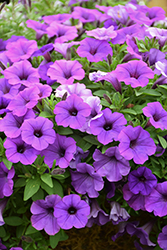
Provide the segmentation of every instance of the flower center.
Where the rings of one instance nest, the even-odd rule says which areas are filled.
[[[106,124],[103,126],[104,130],[108,131],[112,129],[112,124]]]
[[[155,121],[159,121],[160,118],[158,114],[154,114],[153,117],[153,118]]]
[[[18,145],[17,148],[17,152],[21,154],[24,153],[25,149],[25,146],[23,145]]]
[[[65,72],[64,75],[65,78],[68,79],[72,76],[71,73],[72,72]]]
[[[73,109],[69,111],[70,115],[75,116],[77,116],[78,110],[77,111],[74,107]]]
[[[97,49],[95,48],[91,48],[89,52],[90,52],[91,55],[95,55],[97,51]]]
[[[136,145],[136,140],[132,140],[130,143],[130,148],[133,149]]]
[[[63,148],[61,148],[59,154],[61,157],[64,157],[65,153],[65,149]]]
[[[34,133],[35,136],[39,138],[42,136],[42,132],[39,130],[35,130]]]
[[[71,215],[75,214],[77,212],[76,208],[72,207],[71,206],[68,210],[68,213]]]
[[[139,177],[139,179],[141,182],[145,182],[146,180],[147,179],[143,176]]]

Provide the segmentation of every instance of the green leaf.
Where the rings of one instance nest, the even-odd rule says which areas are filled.
[[[101,144],[96,138],[95,136],[91,135],[86,135],[88,136],[84,136],[83,139],[88,142],[92,144],[100,146]]]
[[[16,181],[14,185],[16,187],[21,187],[25,186],[26,182],[25,178],[20,178],[17,180]]]
[[[13,163],[9,161],[5,158],[2,158],[3,163],[4,163],[8,170],[9,170],[13,167],[12,166]]]
[[[41,182],[41,188],[45,190],[49,195],[56,194],[57,194],[61,197],[65,196],[63,194],[63,189],[61,185],[57,180],[53,179],[52,182],[53,180],[53,188],[49,187],[48,185],[43,182]]]
[[[32,197],[33,202],[34,201],[44,199],[44,191],[40,188]]]
[[[42,176],[41,174],[41,180],[45,183],[50,187],[52,188],[53,186],[52,178],[50,174],[46,173],[45,172]]]
[[[167,147],[167,141],[161,136],[157,135],[161,145],[165,150]]]
[[[136,111],[132,109],[128,108],[130,109],[124,109],[120,111],[125,114],[130,114],[137,115]]]
[[[2,238],[6,236],[6,232],[3,226],[0,226],[0,237]]]
[[[63,135],[68,135],[73,134],[72,128],[71,130],[69,127],[66,128],[62,126],[58,126],[56,129],[58,134]]]
[[[58,233],[53,236],[50,236],[50,246],[54,249],[58,244],[60,240],[60,230]]]
[[[38,178],[33,178],[35,179],[30,179],[27,183],[24,190],[24,201],[28,200],[28,199],[34,195],[39,189],[40,185],[40,179]]]
[[[4,219],[4,220],[7,225],[14,226],[18,226],[22,224],[23,222],[23,221],[20,217],[14,216],[10,216],[5,218]]]
[[[38,232],[38,230],[37,230],[33,227],[32,226],[31,224],[30,224],[27,229],[25,233],[25,235],[33,234],[34,233]]]
[[[161,96],[161,94],[155,90],[153,89],[147,89],[141,88],[138,92],[137,89],[134,89],[136,96],[144,95],[153,96]]]
[[[98,90],[93,93],[94,96],[103,97],[104,93],[105,95],[107,91],[105,90]]]

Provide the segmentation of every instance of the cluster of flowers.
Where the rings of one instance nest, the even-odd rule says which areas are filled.
[[[167,73],[167,63],[165,49],[167,38],[167,30],[155,27],[155,22],[165,19],[165,13],[161,8],[157,7],[150,8],[138,5],[136,1],[131,1],[125,6],[108,7],[96,5],[96,9],[89,9],[79,6],[73,7],[70,14],[60,14],[42,17],[42,21],[27,20],[26,26],[36,31],[36,39],[40,41],[44,37],[48,37],[48,42],[39,49],[36,41],[24,37],[14,36],[5,41],[1,40],[0,49],[0,112],[1,116],[0,129],[4,141],[0,165],[0,204],[1,210],[0,223],[2,227],[5,223],[2,214],[13,192],[13,178],[19,180],[20,162],[23,168],[27,166],[38,169],[44,169],[40,176],[48,174],[49,180],[60,175],[65,179],[65,173],[69,174],[64,182],[60,182],[64,189],[69,194],[62,197],[54,192],[41,199],[37,199],[30,204],[29,208],[32,214],[30,219],[33,227],[38,230],[44,229],[47,234],[52,236],[58,233],[60,229],[81,228],[86,226],[90,227],[95,223],[102,226],[111,220],[114,225],[118,224],[120,228],[118,233],[111,239],[115,239],[126,232],[139,238],[141,244],[147,245],[151,250],[156,244],[149,240],[149,235],[156,222],[154,217],[163,217],[167,215],[167,180],[159,177],[158,170],[152,170],[150,159],[158,158],[162,160],[165,154],[167,129],[166,93]],[[136,211],[141,210],[154,214],[153,219],[141,228],[138,222],[128,221],[131,215],[126,210],[130,207]],[[163,250],[167,249],[167,226],[161,221],[162,233],[158,237],[158,243]],[[112,99],[116,92],[121,99],[118,105],[114,107]],[[114,57],[123,52],[119,49],[124,49],[123,55],[116,63],[114,68]],[[109,201],[103,210],[100,205],[100,199]],[[94,88],[103,90],[104,95],[96,95]],[[82,137],[87,138],[88,148],[84,148]],[[38,159],[42,160],[41,167],[34,164]],[[143,249],[136,240],[135,245],[137,249]],[[139,99],[141,95],[146,95],[149,99]],[[102,67],[105,72],[92,70]],[[118,108],[122,100],[127,103]],[[20,250],[20,247],[12,247],[11,250]],[[86,28],[88,24],[92,26],[90,31]],[[136,122],[133,115],[140,117]],[[31,179],[31,169],[29,175],[25,176]],[[7,169],[6,163],[12,163]],[[76,2],[70,1],[69,6]],[[71,26],[78,20],[78,24]]]

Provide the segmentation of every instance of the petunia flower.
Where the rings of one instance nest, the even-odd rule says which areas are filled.
[[[49,119],[42,117],[38,117],[35,119],[26,119],[22,125],[21,130],[22,130],[21,134],[23,141],[24,141],[29,145],[30,145],[37,150],[42,150],[48,147],[49,145],[54,143],[56,135],[55,136],[55,131],[52,129],[53,125],[52,121],[49,120]]]
[[[163,109],[162,105],[158,102],[154,102],[150,103],[147,103],[147,106],[142,109],[143,112],[145,116],[150,117],[149,122],[156,128],[160,128],[162,130],[167,129],[167,112]]]
[[[72,169],[76,169],[77,164],[80,163],[81,163],[81,159],[85,159],[89,154],[89,151],[88,150],[84,152],[81,148],[77,146],[76,148],[76,152],[74,154],[72,159],[69,164],[70,168]]]
[[[0,81],[0,96],[4,96],[2,97],[6,98],[10,100],[13,99],[14,96],[17,95],[19,90],[18,91],[19,85],[15,86],[10,85],[7,79],[3,78],[1,78]]]
[[[119,81],[123,81],[126,85],[129,85],[130,84],[132,88],[141,87],[143,87],[147,85],[149,81],[149,79],[153,79],[154,77],[154,72],[149,68],[145,62],[136,60],[134,60],[123,64],[119,64],[116,69],[115,71],[117,75],[117,77]]]
[[[77,45],[81,44],[80,43],[80,42],[73,41],[69,43],[63,43],[55,42],[57,43],[53,44],[54,50],[62,54],[65,59],[67,59],[68,55],[68,52],[72,46]]]
[[[119,224],[120,222],[127,221],[130,217],[130,216],[126,210],[122,207],[120,205],[118,202],[113,201],[111,202],[110,203],[111,209],[110,211],[109,220],[112,220],[112,223],[115,225]]]
[[[129,173],[128,177],[128,181],[129,189],[132,193],[137,194],[140,192],[143,195],[149,195],[154,187],[157,185],[157,180],[156,176],[152,174],[152,171],[144,166],[142,167],[138,167],[138,169],[133,171]]]
[[[148,156],[152,155],[154,154],[156,150],[156,146],[152,138],[150,138],[150,134],[140,126],[134,127],[133,127],[129,125],[127,127],[123,128],[118,136],[118,140],[120,141],[118,148],[120,152],[120,153],[125,159],[129,160],[133,159],[136,164],[143,164],[147,159],[148,161]]]
[[[1,163],[0,161],[0,198],[3,198],[4,196],[9,197],[13,192],[13,185],[14,183],[12,179],[14,177],[15,173],[14,167],[12,165],[12,167],[9,171],[7,168],[2,161]]]
[[[77,61],[68,61],[61,59],[63,60],[59,60],[55,61],[52,65],[51,64],[48,70],[47,75],[50,76],[51,80],[55,80],[61,84],[69,84],[67,85],[73,84],[73,83],[75,79],[79,80],[83,79],[85,75],[85,71],[82,69],[82,65]]]
[[[40,230],[44,229],[45,232],[49,235],[54,235],[59,232],[60,228],[59,224],[58,226],[57,220],[54,215],[55,205],[61,201],[61,197],[58,195],[53,194],[45,197],[45,200],[37,200],[33,202],[30,209],[32,214],[33,214],[31,217],[31,221],[32,225],[35,229]]]
[[[78,47],[77,52],[80,57],[85,57],[91,62],[97,62],[105,60],[107,60],[107,56],[110,55],[112,56],[113,54],[112,49],[110,45],[107,41],[103,40],[99,40],[92,38],[85,38],[80,42],[80,46]]]
[[[83,200],[81,200],[80,196],[75,194],[69,194],[71,195],[64,196],[61,201],[56,204],[54,208],[54,215],[57,219],[57,222],[59,226],[63,229],[69,229],[73,227],[78,228],[82,228],[86,226],[88,219],[87,217],[90,213],[90,208],[88,204]]]
[[[3,218],[3,212],[6,206],[8,199],[6,198],[1,200],[0,201],[0,226],[2,226],[6,223],[5,222]],[[0,247],[0,249],[2,249],[4,248],[1,248],[1,244]]]
[[[92,22],[96,20],[96,16],[94,15],[93,10],[90,10],[79,6],[75,6],[77,7],[74,7],[74,11],[72,13],[72,17],[73,19],[77,19],[81,21],[80,22],[84,23],[88,23]]]
[[[70,137],[63,136],[58,134],[56,134],[56,136],[55,140],[53,144],[48,146],[48,147],[40,153],[42,154],[40,155],[45,156],[44,161],[51,169],[54,161],[55,159],[56,161],[56,165],[60,167],[61,168],[66,168],[69,166],[70,162],[73,158],[76,151],[76,143],[74,139]]]
[[[90,122],[90,126],[91,132],[93,135],[97,135],[97,137],[98,141],[105,145],[113,141],[113,140],[117,140],[118,135],[121,130],[123,129],[124,125],[126,125],[127,122],[123,114],[117,112],[113,112],[108,108],[107,108],[102,111],[103,115]]]
[[[88,31],[86,31],[86,33],[88,36],[92,36],[97,39],[100,40],[106,40],[111,39],[117,36],[117,32],[115,31],[114,30],[114,26],[110,26],[109,28],[101,27],[103,28],[98,28]]]
[[[90,198],[94,198],[99,196],[98,190],[99,191],[103,188],[104,184],[104,182],[102,178],[99,174],[95,172],[95,170],[91,165],[84,163],[78,163],[76,167],[76,171],[70,171],[71,173],[71,177],[72,181],[71,183],[74,188],[77,192],[81,194],[85,194],[87,193]]]
[[[65,13],[60,13],[60,14],[45,16],[42,17],[42,19],[46,22],[44,23],[50,24],[55,21],[58,23],[63,23],[70,19],[71,18],[71,14]]]
[[[93,154],[93,158],[95,162],[94,161],[93,165],[96,171],[100,176],[104,176],[111,182],[118,181],[122,179],[122,176],[125,176],[129,174],[130,168],[129,162],[122,157],[119,152],[117,147],[109,147],[103,155],[100,150],[96,149],[95,150]]]
[[[38,68],[38,72],[42,81],[46,81],[47,84],[51,86],[52,85],[57,81],[55,80],[51,80],[50,78],[47,74],[47,72],[50,67],[53,63],[54,62],[50,62],[43,65],[42,63],[41,63]]]
[[[157,241],[159,245],[163,250],[167,250],[167,225],[162,228],[162,232],[158,235],[158,237]]]
[[[41,39],[43,35],[47,33],[46,30],[46,28],[49,26],[43,23],[37,22],[39,21],[31,20],[30,19],[26,21],[27,27],[32,29],[35,30],[36,34],[36,40],[40,40]]]
[[[86,117],[88,117],[90,115],[91,111],[91,107],[86,103],[81,98],[74,94],[72,94],[64,101],[60,101],[60,102],[56,104],[54,111],[54,112],[56,115],[55,119],[58,125],[61,125],[65,127],[69,126],[70,127],[74,129],[78,129],[82,127],[85,123],[86,121]]]

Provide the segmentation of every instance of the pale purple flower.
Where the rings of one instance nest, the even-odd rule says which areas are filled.
[[[32,55],[32,57],[34,57],[43,56],[47,62],[50,62],[51,61],[51,57],[49,52],[53,50],[53,45],[52,43],[48,43],[50,44],[43,45],[40,49],[35,51]]]
[[[25,143],[21,138],[21,136],[20,136],[16,138],[7,138],[5,142],[4,143],[4,147],[6,150],[6,152],[5,153],[8,160],[14,163],[16,163],[20,161],[23,165],[27,165],[31,164],[36,160],[38,152],[31,146]]]
[[[38,200],[32,203],[30,210],[33,215],[31,217],[31,221],[32,225],[35,229],[40,230],[44,229],[47,234],[50,235],[54,235],[59,232],[60,228],[60,227],[57,222],[57,220],[54,215],[55,205],[61,201],[61,197],[58,195],[53,194],[45,197],[45,200]]]
[[[160,103],[158,102],[153,102],[151,103],[147,103],[147,106],[142,109],[143,112],[146,117],[150,117],[149,122],[156,128],[160,128],[162,130],[167,129],[167,113]]]
[[[117,77],[117,74],[113,71],[111,72],[110,72],[103,76],[97,80],[96,81],[104,80],[110,82],[114,89],[120,93],[120,94],[122,93],[122,89],[121,84]]]
[[[144,166],[142,167],[138,167],[138,169],[133,171],[129,173],[128,177],[128,181],[129,189],[132,193],[137,194],[140,192],[143,195],[149,195],[154,187],[157,185],[157,180],[156,176],[152,174],[152,171]]]
[[[116,5],[118,6],[111,7],[106,11],[107,15],[111,17],[117,24],[120,24],[127,25],[128,20],[129,18],[129,14],[126,7],[122,5]]]
[[[95,162],[94,161],[93,165],[96,171],[100,176],[104,176],[111,182],[113,182],[118,181],[122,179],[122,176],[127,176],[130,170],[130,166],[129,162],[122,157],[119,152],[117,147],[110,147],[110,149],[109,147],[103,155],[100,150],[96,149],[95,150],[93,154],[93,158]]]
[[[54,50],[62,54],[65,59],[67,59],[68,53],[68,52],[72,46],[77,45],[81,44],[79,43],[81,42],[77,42],[73,41],[69,43],[63,43],[55,42],[57,43],[53,44]]]
[[[55,21],[58,23],[63,23],[70,19],[71,18],[71,14],[65,13],[61,14],[63,13],[60,14],[52,15],[42,17],[44,21],[48,24],[50,24]]]
[[[61,24],[60,24],[56,21],[53,22],[49,24],[51,25],[46,29],[47,33],[50,37],[54,37],[54,36],[56,37],[54,41],[54,42],[58,42],[61,43],[66,42],[72,40],[78,36],[76,27],[74,26],[69,26]]]
[[[12,165],[12,167],[9,171],[7,168],[2,161],[1,163],[0,161],[0,198],[3,198],[4,196],[9,197],[13,192],[13,187],[14,183],[12,179],[14,177],[15,173],[14,167]]]
[[[78,129],[82,127],[85,123],[86,121],[86,117],[88,117],[90,115],[91,111],[91,107],[86,103],[79,97],[75,94],[71,94],[65,101],[60,101],[60,102],[56,104],[54,111],[55,115],[56,113],[56,117],[55,119],[58,125],[60,125],[66,127],[68,126],[74,129]]]
[[[39,40],[41,39],[43,35],[47,33],[46,30],[46,28],[49,26],[43,23],[37,22],[39,21],[32,20],[28,20],[26,21],[27,27],[28,27],[34,30],[35,30],[36,34],[36,39]]]
[[[85,57],[91,62],[97,62],[105,60],[107,60],[107,56],[110,55],[112,56],[113,54],[112,49],[110,45],[107,41],[94,39],[95,38],[85,38],[80,42],[80,46],[78,47],[77,52],[80,57]]]
[[[72,18],[77,19],[81,20],[80,21],[80,22],[85,23],[92,22],[96,20],[96,16],[94,15],[93,10],[91,10],[78,6],[76,7],[74,7],[74,11],[72,13]]]
[[[74,139],[70,137],[63,136],[58,134],[56,134],[56,136],[55,140],[53,144],[48,146],[48,147],[40,153],[42,154],[40,155],[45,156],[44,161],[51,169],[54,161],[55,159],[56,161],[56,165],[60,167],[61,168],[67,168],[70,164],[70,162],[73,158],[76,151],[76,143]]]
[[[163,76],[167,77],[167,60],[166,59],[162,59],[164,60],[158,61],[155,63],[155,70],[158,70],[156,71],[154,72],[158,74],[158,75],[162,74]]]
[[[57,222],[59,226],[63,229],[69,229],[73,227],[78,228],[82,228],[86,226],[88,219],[87,217],[90,213],[90,208],[88,204],[83,200],[81,200],[80,196],[75,194],[69,194],[71,195],[64,196],[61,201],[56,204],[54,208],[54,216],[57,218]]]
[[[18,91],[19,85],[15,86],[10,85],[7,79],[3,78],[1,78],[0,81],[0,96],[4,96],[3,97],[11,100],[11,98],[12,100],[14,96],[18,94]]]
[[[157,216],[162,217],[167,215],[167,181],[166,181],[162,183],[158,183],[156,187],[152,189],[152,191],[149,195],[145,201],[145,207],[146,211],[151,212],[153,212],[155,216]]]
[[[118,202],[113,201],[111,202],[110,203],[111,209],[110,211],[109,220],[112,220],[112,223],[115,225],[119,224],[120,222],[127,221],[130,217],[130,216],[127,211],[123,208],[121,206]]]
[[[107,108],[102,111],[103,115],[94,120],[93,119],[90,123],[91,132],[93,135],[97,135],[97,137],[98,141],[105,145],[113,141],[113,140],[117,140],[118,135],[121,130],[123,129],[124,125],[126,125],[127,122],[123,114],[117,112],[113,112],[108,108]]]
[[[140,87],[138,86],[143,87],[147,85],[149,81],[149,79],[153,79],[154,77],[154,72],[149,68],[145,62],[136,60],[134,60],[123,64],[119,64],[116,69],[115,71],[117,75],[117,77],[119,81],[122,81],[127,85],[131,84],[132,88]]]
[[[32,86],[36,83],[39,83],[39,75],[37,69],[33,68],[30,62],[26,60],[22,60],[22,61],[14,63],[13,65],[6,69],[5,69],[3,73],[5,77],[11,85],[18,85],[18,83],[21,87],[21,84],[27,87],[31,87]]]
[[[88,36],[92,36],[97,39],[100,40],[107,40],[113,38],[117,36],[117,32],[115,31],[114,30],[114,26],[110,26],[109,28],[101,27],[103,28],[98,28],[88,31],[86,31],[86,33]]]
[[[76,171],[70,171],[71,173],[71,177],[72,181],[71,183],[74,188],[77,192],[81,194],[85,194],[87,193],[90,198],[94,198],[99,196],[99,195],[98,191],[102,190],[104,185],[104,182],[102,178],[99,174],[95,172],[95,170],[91,165],[84,163],[78,163],[76,167]]]
[[[76,149],[76,151],[74,155],[73,156],[72,160],[71,160],[69,165],[71,169],[76,169],[77,164],[80,163],[81,163],[81,159],[85,159],[89,154],[89,151],[88,150],[84,152],[81,148],[77,146]]]
[[[159,245],[163,250],[167,250],[167,225],[162,228],[162,232],[158,235],[158,237],[157,241]]]
[[[98,80],[102,78],[109,73],[106,72],[103,72],[99,70],[96,72],[97,71],[89,73],[89,80],[91,81],[93,81],[96,82],[101,80]]]
[[[154,27],[149,27],[148,26],[147,31],[150,36],[150,37],[158,39],[158,41],[161,47],[163,47],[165,44],[167,40],[167,30],[165,29]]]
[[[38,70],[38,72],[42,81],[47,81],[45,82],[49,85],[53,85],[56,81],[55,80],[51,80],[49,76],[48,77],[47,72],[50,67],[53,63],[54,62],[50,62],[48,63],[47,63],[43,65],[44,64],[39,65]]]
[[[4,118],[0,120],[0,131],[5,133],[6,136],[10,138],[14,138],[18,137],[21,133],[21,126],[23,123],[25,119],[33,118],[35,117],[35,113],[30,109],[30,111],[29,109],[25,115],[20,117],[16,116],[11,113],[7,113],[5,117]]]
[[[85,75],[85,71],[82,69],[82,65],[77,61],[68,61],[61,59],[63,60],[58,60],[53,63],[48,70],[47,75],[50,76],[51,80],[54,80],[60,83],[61,84],[73,84],[74,80],[79,80],[83,79]]]
[[[16,42],[8,43],[6,47],[7,51],[6,54],[12,62],[17,62],[21,60],[29,59],[34,52],[35,51],[38,49],[37,44],[38,43],[34,40],[18,39]]]
[[[41,150],[46,149],[49,145],[54,143],[56,137],[55,132],[52,128],[53,127],[53,123],[49,119],[42,117],[37,117],[36,119],[32,118],[33,119],[26,119],[22,125],[21,129],[22,129],[21,135],[23,140],[24,141],[29,145],[30,145],[37,150]]]
[[[34,87],[26,88],[22,91],[19,92],[10,102],[7,108],[14,113],[13,114],[13,115],[22,116],[24,116],[28,110],[29,109],[33,108],[38,102],[39,96],[38,94],[40,93],[39,89],[35,86]]]
[[[147,159],[148,161],[148,156],[152,155],[154,154],[156,150],[156,146],[153,140],[150,136],[149,132],[148,132],[141,127],[142,126],[133,127],[129,124],[128,126],[121,130],[120,135],[119,133],[118,139],[120,142],[119,146],[118,146],[120,153],[125,159],[129,160],[133,159],[136,164],[143,164]]]
[[[44,98],[49,97],[52,91],[52,88],[49,86],[45,84],[46,85],[44,85],[40,83],[36,83],[35,85],[39,90],[40,91],[38,95],[39,95],[39,100],[43,99]]]
[[[5,113],[9,112],[9,110],[8,106],[11,101],[9,100],[11,99],[8,99],[2,96],[0,96],[0,115]]]

